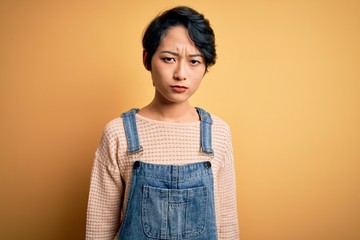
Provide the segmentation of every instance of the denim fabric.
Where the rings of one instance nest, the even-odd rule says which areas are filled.
[[[147,163],[140,161],[134,161],[131,182],[124,218],[120,229],[119,240],[168,239],[211,240],[217,240],[217,230],[215,217],[213,175],[210,162],[208,161],[177,166],[178,165],[163,165]],[[141,148],[137,134],[134,130],[136,127],[136,122],[131,119],[130,115],[135,115],[137,111],[132,110],[127,113],[123,114],[124,127],[129,129],[125,131],[127,138],[137,138],[135,139],[128,139],[128,144],[131,143],[128,150],[129,154],[137,151]],[[211,131],[211,120],[210,115],[203,110],[198,110],[201,120],[201,125],[206,130],[201,130],[200,138],[209,138]],[[207,151],[206,154],[213,154],[211,146],[211,139],[201,139],[202,144],[201,149]]]
[[[142,151],[142,148],[139,142],[139,141],[136,124],[136,118],[135,114],[140,110],[138,109],[134,109],[122,114],[124,128],[126,136],[128,148],[128,154],[133,154]]]
[[[142,147],[139,142],[136,123],[136,116],[135,116],[139,109],[135,108],[122,114],[123,123],[127,141],[128,147],[128,154],[132,154],[137,153],[142,151]],[[197,112],[199,115],[201,120],[200,125],[200,151],[205,154],[213,155],[212,142],[212,130],[211,132],[212,120],[210,114],[204,110],[200,108],[196,107]]]
[[[212,148],[212,134],[211,130],[212,120],[210,114],[208,113],[204,110],[200,108],[196,108],[201,120],[200,127],[200,132],[201,136],[200,136],[201,152],[212,155],[214,154]]]

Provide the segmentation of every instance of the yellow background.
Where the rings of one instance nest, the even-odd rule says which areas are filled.
[[[360,51],[360,0],[332,0],[282,1],[278,0],[202,1],[145,1],[134,0],[130,1],[0,1],[0,187],[0,239],[84,239],[86,208],[90,174],[94,153],[105,124],[131,107],[142,107],[152,99],[153,91],[149,74],[142,66],[141,34],[148,22],[161,10],[181,4],[189,5],[202,12],[210,19],[217,36],[218,62],[205,77],[199,91],[192,99],[193,105],[200,106],[226,120],[232,129],[237,178],[238,208],[242,240],[261,240],[332,239],[351,240],[360,239]]]

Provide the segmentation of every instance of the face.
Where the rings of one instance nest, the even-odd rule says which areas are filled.
[[[200,51],[195,46],[189,36],[186,28],[181,26],[177,26],[169,29],[165,36],[164,36],[152,58],[151,63],[151,74],[154,86],[156,90],[155,96],[155,100],[159,100],[164,103],[182,103],[187,102],[189,98],[196,92],[205,73],[206,67],[204,59]]]

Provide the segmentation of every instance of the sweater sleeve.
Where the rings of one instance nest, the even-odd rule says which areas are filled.
[[[233,152],[231,135],[229,128],[228,130],[227,138],[225,141],[226,145],[225,154],[225,159],[222,171],[220,172],[219,186],[221,190],[220,198],[221,214],[220,218],[221,220],[219,227],[219,239],[230,240],[236,240],[240,239],[239,232],[236,197],[236,182],[234,164]]]
[[[94,239],[98,240],[103,239],[113,239],[119,229],[120,221],[120,205],[121,207],[124,193],[123,186],[117,160],[118,138],[116,138],[116,134],[112,132],[110,127],[107,126],[104,131],[95,155],[91,176],[90,189],[88,203],[86,227],[86,240]]]

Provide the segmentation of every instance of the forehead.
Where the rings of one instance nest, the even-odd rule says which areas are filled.
[[[174,50],[180,51],[185,50],[190,51],[195,53],[199,53],[199,52],[194,43],[189,36],[188,31],[185,27],[181,26],[176,26],[168,29],[166,33],[163,37],[159,45],[157,50],[169,50],[176,51]]]

